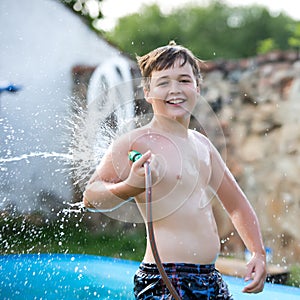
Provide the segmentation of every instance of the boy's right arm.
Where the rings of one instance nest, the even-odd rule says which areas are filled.
[[[124,171],[122,175],[117,173],[118,167],[118,162],[113,162],[111,153],[109,152],[103,159],[102,161],[88,183],[83,195],[83,202],[85,207],[99,209],[109,209],[114,207],[125,200],[144,192],[145,188],[144,180],[145,181],[143,164],[150,159],[151,153],[147,152],[137,161],[130,166],[128,163],[128,169]]]

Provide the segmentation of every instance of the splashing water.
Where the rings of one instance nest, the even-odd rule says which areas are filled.
[[[116,123],[115,117],[117,114],[117,110],[123,110],[125,106],[129,106],[132,105],[132,100],[115,109],[114,107],[104,107],[100,110],[96,108],[97,104],[92,103],[88,109],[86,110],[76,104],[77,105],[76,114],[68,119],[67,130],[67,136],[71,136],[68,146],[68,154],[72,159],[72,165],[69,170],[73,173],[74,181],[74,185],[79,185],[81,190],[83,190],[92,173],[101,160],[107,149],[113,140],[136,126],[140,118],[136,117],[130,118],[118,118]]]
[[[89,109],[83,109],[75,100],[76,114],[68,119],[67,133],[67,135],[72,137],[69,142],[68,149],[69,157],[72,157],[72,164],[69,168],[69,172],[73,172],[74,184],[78,186],[83,193],[87,183],[112,141],[129,131],[139,126],[152,118],[152,113],[139,116],[130,117],[122,116],[121,112],[129,109],[125,107],[133,105],[131,100],[118,106],[110,104],[106,106],[102,106],[100,111],[97,101],[90,103]],[[120,220],[124,220],[119,213],[111,215],[116,210],[123,206],[126,211],[134,210],[136,213],[136,206],[132,197],[112,208],[97,210],[89,209],[85,209],[82,202],[67,203],[69,207],[62,210],[66,214],[87,212],[99,212],[107,214],[111,217]],[[102,95],[97,99],[103,102]],[[138,223],[143,221],[138,217]]]
[[[98,212],[103,213],[111,213],[113,212],[124,205],[125,205],[130,202],[134,201],[134,198],[130,198],[126,200],[111,208],[105,209],[100,209],[86,208],[83,203],[84,202],[66,203],[71,207],[63,210],[62,212],[66,214],[71,213],[93,212],[96,213]]]
[[[64,160],[71,160],[73,159],[73,155],[67,153],[49,152],[32,152],[28,154],[23,154],[19,156],[13,157],[4,158],[0,158],[0,165],[2,164],[20,161],[23,160],[27,160],[30,158],[36,157],[47,158],[55,157],[60,158]]]

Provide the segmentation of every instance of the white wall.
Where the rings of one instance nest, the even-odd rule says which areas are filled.
[[[15,94],[4,92],[0,96],[0,209],[6,207],[12,203],[19,210],[25,212],[40,208],[39,198],[41,193],[51,193],[61,201],[71,201],[72,191],[68,172],[62,172],[66,167],[63,161],[54,157],[50,158],[32,157],[12,162],[4,161],[11,157],[15,158],[32,153],[41,152],[51,152],[66,153],[64,146],[66,140],[64,130],[66,126],[72,86],[71,68],[76,64],[96,65],[108,58],[119,54],[118,50],[110,45],[100,38],[85,25],[80,18],[56,0],[0,0],[0,83],[6,81],[23,86],[22,90]]]

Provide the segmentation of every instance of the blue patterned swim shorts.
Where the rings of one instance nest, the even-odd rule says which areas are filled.
[[[229,292],[227,284],[223,280],[222,276],[215,268],[215,264],[204,265],[181,263],[164,263],[163,266],[168,276],[181,299],[186,300],[200,299],[211,300],[216,299],[229,300],[233,300],[233,299]],[[134,277],[134,295],[137,300],[162,300],[173,299],[164,282],[155,264],[149,263],[141,263]]]

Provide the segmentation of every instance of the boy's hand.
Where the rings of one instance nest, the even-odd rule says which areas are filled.
[[[258,293],[262,291],[263,289],[267,274],[266,269],[266,258],[265,254],[257,254],[257,253],[253,255],[251,259],[247,265],[247,270],[245,278],[245,281],[249,281],[250,279],[254,279],[251,283],[244,287],[243,292],[246,293]]]
[[[150,160],[151,156],[151,152],[147,150],[147,152],[143,154],[140,158],[133,163],[128,177],[125,181],[128,185],[138,188],[144,189],[145,187],[145,176],[144,163]]]
[[[143,154],[140,158],[133,163],[131,169],[130,173],[128,177],[125,181],[128,185],[133,186],[139,188],[145,188],[145,173],[144,164],[148,161],[150,165],[152,180],[152,186],[160,180],[163,173],[162,168],[163,162],[162,164],[161,158],[155,155],[154,155],[150,153],[152,152],[148,151],[147,152]]]

